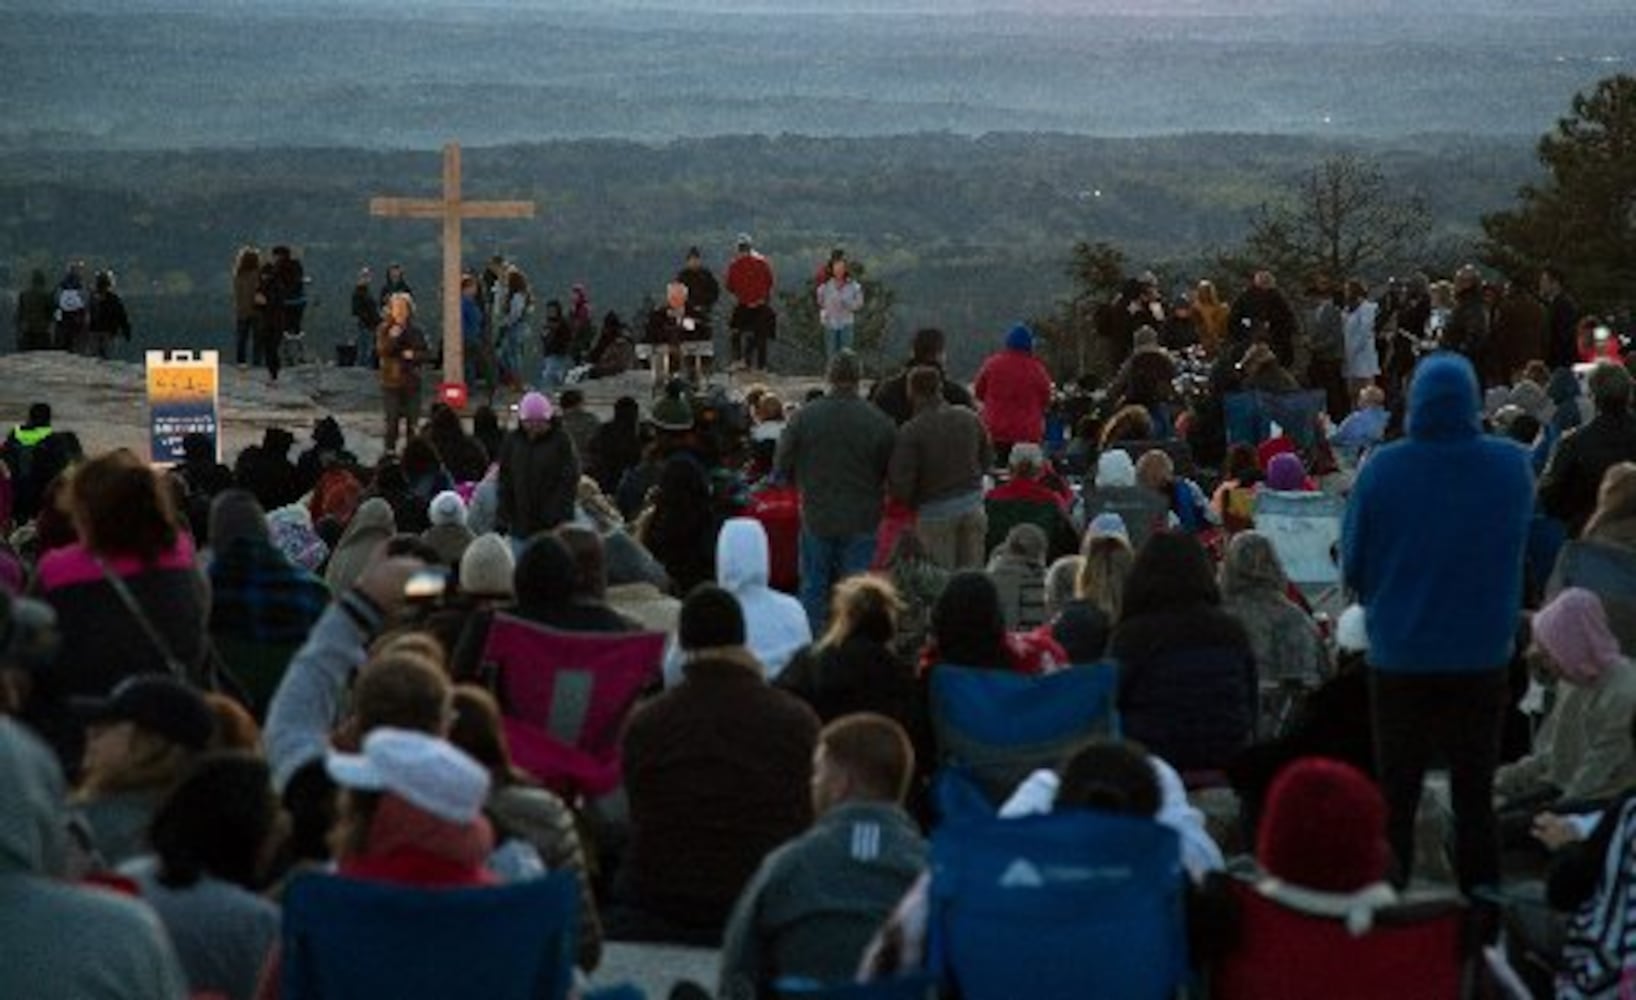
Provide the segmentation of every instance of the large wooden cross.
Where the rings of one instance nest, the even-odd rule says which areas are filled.
[[[442,220],[443,275],[442,280],[444,382],[451,384],[464,383],[464,372],[460,296],[462,219],[506,219],[535,217],[536,205],[531,201],[466,201],[462,199],[461,151],[459,144],[450,142],[443,147],[443,193],[441,199],[393,197],[373,197],[369,205],[371,216]]]

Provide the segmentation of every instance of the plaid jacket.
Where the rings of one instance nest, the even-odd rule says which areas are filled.
[[[235,541],[228,549],[215,553],[208,570],[213,594],[209,631],[261,642],[284,643],[303,641],[329,602],[331,592],[322,580],[292,563],[269,542],[247,538]]]

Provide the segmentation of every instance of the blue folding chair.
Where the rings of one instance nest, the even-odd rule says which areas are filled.
[[[1124,1000],[1160,1000],[1174,996],[1189,979],[1184,917],[1184,879],[1176,832],[1156,821],[1071,809],[1047,815],[980,823],[946,824],[933,834],[928,970],[965,1000],[1005,1000],[1016,997],[1106,997]]]
[[[557,873],[542,879],[490,888],[434,889],[412,888],[329,875],[309,875],[296,879],[287,889],[283,908],[281,989],[284,1000],[349,1000],[361,997],[391,997],[395,1000],[438,1000],[466,996],[500,1000],[560,1000],[566,996],[572,976],[578,887],[572,873]]]
[[[931,715],[940,765],[961,767],[995,806],[1002,802],[1023,778],[1036,769],[1055,766],[1077,745],[1097,736],[1118,737],[1120,730],[1117,709],[1118,668],[1112,663],[1076,665],[1050,675],[1028,676],[1003,671],[939,665],[932,669],[930,684]]]

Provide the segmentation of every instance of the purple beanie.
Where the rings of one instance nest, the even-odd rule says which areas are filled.
[[[1302,491],[1306,484],[1306,471],[1300,459],[1295,454],[1283,453],[1273,457],[1269,464],[1266,474],[1266,482],[1269,488],[1279,491]]]

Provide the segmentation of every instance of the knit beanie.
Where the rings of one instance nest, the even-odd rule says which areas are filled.
[[[1013,555],[1033,563],[1043,565],[1048,546],[1048,541],[1044,532],[1038,525],[1031,523],[1023,523],[1012,526],[1004,541],[1004,548]]]
[[[687,431],[694,427],[695,419],[692,404],[681,381],[674,381],[665,388],[665,396],[652,407],[651,420],[657,429],[669,431]]]
[[[514,558],[509,543],[498,534],[490,533],[479,536],[467,547],[459,562],[459,584],[462,594],[482,597],[510,597],[513,593]]]
[[[434,497],[428,509],[429,522],[434,526],[465,526],[467,519],[467,508],[459,494],[450,489],[439,493]]]
[[[550,400],[543,394],[536,392],[529,392],[522,397],[518,409],[519,421],[547,421],[551,419],[554,411]]]
[[[856,353],[848,349],[843,349],[830,360],[827,370],[827,381],[833,386],[857,386],[862,378],[861,364]]]
[[[1133,487],[1137,484],[1134,464],[1128,453],[1123,450],[1115,448],[1105,452],[1098,458],[1095,486],[1099,488]]]
[[[679,640],[682,650],[690,652],[699,650],[741,646],[746,642],[746,628],[741,607],[737,599],[729,592],[715,585],[704,584],[692,591],[682,604],[679,621]]]
[[[1575,685],[1593,685],[1617,662],[1621,654],[1618,642],[1609,629],[1605,608],[1597,595],[1583,588],[1567,588],[1538,612],[1532,620],[1533,637],[1536,644],[1548,654],[1563,679]]]
[[[1295,454],[1286,452],[1274,456],[1267,467],[1266,482],[1269,488],[1278,491],[1299,491],[1305,488],[1306,471],[1302,462]]]
[[[1310,757],[1297,760],[1281,772],[1269,789],[1257,843],[1257,861],[1268,875],[1302,888],[1335,893],[1351,893],[1385,879],[1389,857],[1386,835],[1387,808],[1379,790],[1367,776],[1348,764],[1326,758]]]
[[[229,489],[217,495],[210,505],[207,539],[211,547],[218,552],[224,551],[240,539],[266,541],[270,539],[270,530],[265,512],[252,492],[240,489]]]
[[[1010,329],[1005,340],[1005,347],[1009,350],[1030,353],[1034,350],[1034,334],[1025,324],[1017,324]]]
[[[1367,653],[1369,649],[1366,614],[1362,605],[1354,604],[1347,607],[1340,615],[1336,625],[1336,641],[1338,649],[1345,653]]]

